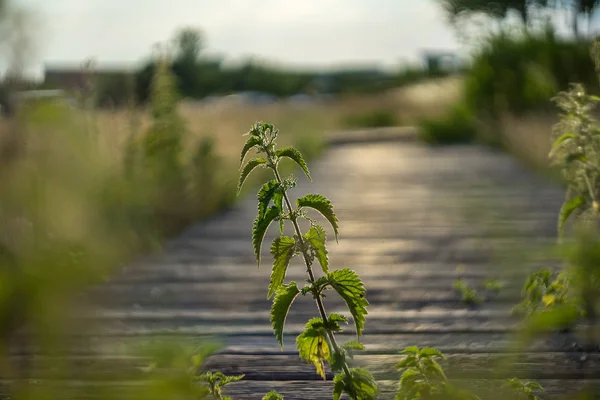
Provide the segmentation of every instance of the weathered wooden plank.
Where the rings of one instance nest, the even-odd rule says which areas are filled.
[[[536,353],[514,354],[487,354],[447,354],[445,359],[440,362],[450,378],[461,379],[473,379],[510,378],[516,376],[522,379],[600,379],[600,354],[593,354],[583,357],[581,353]],[[227,374],[245,374],[248,380],[317,380],[318,378],[313,366],[302,363],[296,355],[264,355],[260,357],[240,355],[218,355],[209,359],[206,365],[208,369],[221,371]],[[399,375],[393,366],[402,358],[398,355],[356,355],[354,365],[367,367],[378,380],[398,379]],[[332,379],[333,374],[328,370],[328,379]]]
[[[508,379],[515,376],[524,379],[600,379],[600,354],[589,354],[584,356],[580,353],[522,353],[518,354],[498,353],[480,353],[470,354],[446,354],[446,359],[440,362],[451,379]],[[36,379],[71,380],[130,380],[143,379],[147,374],[146,370],[153,362],[147,358],[128,356],[78,356],[74,355],[67,358],[61,357],[39,356],[34,358],[30,372]],[[246,380],[273,381],[316,380],[320,379],[313,366],[303,363],[296,354],[285,354],[273,355],[217,354],[209,358],[205,364],[206,369],[233,375],[245,374]],[[351,365],[367,367],[377,380],[391,380],[399,378],[399,374],[394,366],[402,357],[398,354],[390,355],[357,355]],[[12,360],[16,367],[27,359],[15,355]],[[333,375],[327,366],[326,370],[328,379],[332,379]]]

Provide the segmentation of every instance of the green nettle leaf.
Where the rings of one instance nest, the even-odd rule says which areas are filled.
[[[400,354],[412,354],[417,355],[419,352],[419,348],[416,346],[409,346],[400,352]]]
[[[322,267],[324,273],[327,274],[329,270],[328,252],[326,246],[326,233],[324,229],[320,226],[313,226],[304,236],[304,238],[308,243],[314,252],[315,255]]]
[[[432,348],[424,348],[419,351],[419,356],[422,357],[431,357],[435,356],[436,357],[444,358],[444,356],[439,350]]]
[[[340,400],[344,390],[345,384],[345,375],[346,374],[342,373],[335,376],[333,382],[334,380],[333,400]]]
[[[238,184],[238,194],[239,194],[244,183],[246,179],[253,170],[257,167],[263,165],[265,165],[267,161],[265,159],[261,158],[257,158],[250,160],[243,168],[241,172]]]
[[[270,320],[277,339],[283,350],[283,335],[285,322],[290,308],[294,300],[296,299],[300,292],[295,281],[289,284],[280,286],[276,291],[271,310]]]
[[[585,204],[586,204],[586,199],[581,196],[576,196],[564,203],[561,209],[559,214],[558,225],[558,230],[560,236],[564,232],[564,227],[571,214]]]
[[[258,200],[258,214],[261,218],[266,212],[268,207],[271,200],[274,199],[276,192],[280,186],[276,180],[271,180],[263,185],[259,192],[257,196]],[[279,211],[283,211],[282,207],[278,207]],[[277,206],[277,204],[274,205]]]
[[[366,298],[366,290],[363,283],[354,270],[347,269],[334,271],[328,275],[330,285],[336,290],[346,303],[353,317],[358,336],[360,337],[364,329],[365,320],[368,313],[366,308],[369,304]]]
[[[360,342],[356,341],[351,341],[344,343],[342,346],[344,349],[357,350],[361,351],[365,349],[364,344]]]
[[[332,226],[337,240],[338,236],[338,230],[339,228],[338,223],[338,219],[333,211],[333,206],[331,202],[325,197],[321,195],[315,194],[310,194],[298,199],[297,200],[297,205],[299,208],[306,207],[314,209],[320,213],[329,221]]]
[[[297,163],[302,169],[308,178],[308,179],[312,181],[312,179],[309,172],[308,167],[300,152],[296,149],[292,147],[288,147],[280,149],[276,153],[276,155],[281,158],[283,157],[287,157],[291,159]]]
[[[264,239],[266,232],[273,221],[278,218],[280,214],[279,210],[275,207],[270,207],[267,211],[264,216],[258,216],[255,220],[253,225],[252,236],[253,245],[258,265],[260,265],[262,243]]]
[[[283,193],[280,191],[278,191],[274,193],[273,198],[274,203],[276,207],[282,211],[283,211]]]
[[[326,337],[326,332],[324,328],[323,320],[319,318],[312,318],[307,324],[304,332],[297,337],[296,344],[301,359],[314,365],[319,375],[325,380],[326,376],[324,369],[324,365],[323,361],[331,362],[331,355],[328,343]]]
[[[331,331],[336,332],[341,332],[342,330],[340,326],[340,322],[348,324],[348,320],[345,316],[338,314],[333,313],[329,315],[328,320],[328,327]]]
[[[283,237],[279,237],[274,240],[270,251],[274,258],[274,262],[271,277],[271,281],[269,286],[268,299],[272,297],[275,292],[282,284],[284,280],[289,263],[295,253],[296,247],[296,243],[295,238],[284,236]]]
[[[261,399],[264,400],[284,400],[284,397],[275,391],[272,391],[268,393]]]
[[[258,137],[254,136],[251,136],[247,141],[245,144],[241,153],[240,162],[240,167],[243,162],[248,152],[253,148],[261,143],[261,141]]]
[[[365,400],[375,400],[379,394],[379,389],[373,377],[369,371],[363,368],[354,368],[350,370],[350,380],[343,372],[334,377],[334,391],[333,396],[334,400],[339,400],[344,391],[350,398]]]
[[[555,152],[565,141],[574,139],[578,136],[572,133],[566,133],[557,138],[552,147],[550,154],[551,157]]]

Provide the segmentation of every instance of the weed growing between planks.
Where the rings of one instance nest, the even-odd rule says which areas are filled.
[[[318,212],[331,224],[337,241],[338,233],[338,221],[331,202],[320,194],[308,194],[296,200],[296,208],[292,204],[288,192],[296,186],[296,180],[291,176],[283,179],[279,171],[279,163],[287,157],[299,165],[310,180],[310,174],[306,162],[299,151],[292,147],[276,149],[276,140],[279,132],[272,124],[256,123],[250,131],[248,139],[241,152],[241,165],[251,149],[265,156],[251,159],[241,169],[238,190],[242,186],[248,175],[258,167],[266,168],[272,171],[274,179],[264,184],[258,194],[258,214],[252,228],[252,241],[257,261],[260,266],[262,242],[268,229],[273,222],[278,222],[282,236],[285,223],[291,224],[294,231],[293,237],[281,236],[274,239],[270,251],[274,259],[273,268],[267,298],[273,298],[271,320],[275,335],[282,348],[285,321],[292,304],[299,295],[310,296],[315,300],[319,316],[308,321],[303,332],[295,340],[301,359],[314,365],[318,374],[325,378],[324,362],[328,363],[335,374],[333,399],[340,399],[343,392],[353,399],[375,399],[380,392],[373,377],[365,368],[350,368],[348,361],[356,350],[364,350],[363,346],[358,340],[339,345],[334,334],[342,331],[341,324],[349,322],[345,316],[338,314],[327,314],[323,300],[326,291],[335,290],[344,300],[353,318],[358,339],[364,330],[368,304],[365,287],[355,271],[348,269],[330,270],[326,245],[327,237],[325,229],[307,214],[309,210]],[[306,284],[300,288],[296,282],[284,283],[287,270],[292,258],[302,256],[307,272]],[[303,235],[299,223],[300,219],[310,222],[310,229]],[[323,274],[318,278],[314,267],[316,260]]]

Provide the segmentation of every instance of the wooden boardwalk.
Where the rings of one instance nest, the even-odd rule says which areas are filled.
[[[585,358],[572,347],[573,338],[563,335],[541,338],[525,353],[519,355],[509,369],[501,369],[517,320],[510,317],[509,309],[519,301],[523,274],[541,265],[556,266],[522,257],[517,251],[525,244],[540,245],[555,240],[556,216],[564,197],[563,190],[534,175],[504,154],[475,146],[432,148],[406,141],[396,142],[360,143],[335,146],[311,166],[314,184],[299,176],[299,184],[291,196],[317,192],[331,198],[340,220],[340,242],[328,244],[333,268],[354,268],[366,283],[370,305],[364,338],[368,351],[356,358],[356,364],[369,366],[383,387],[383,398],[389,398],[398,374],[392,367],[399,359],[398,351],[408,345],[435,346],[449,356],[443,363],[450,377],[475,388],[484,396],[494,392],[504,379],[513,377],[537,379],[548,388],[544,400],[590,380],[600,379],[600,356],[594,353]],[[257,399],[271,389],[277,389],[289,399],[330,399],[332,384],[319,378],[312,367],[299,361],[293,341],[308,319],[317,315],[311,298],[301,298],[295,303],[287,320],[284,351],[280,350],[271,330],[266,296],[270,272],[268,248],[276,229],[268,235],[263,248],[264,265],[257,270],[249,235],[256,212],[255,198],[247,198],[234,209],[196,226],[168,244],[165,252],[142,258],[107,285],[93,291],[102,309],[85,317],[106,323],[96,342],[105,343],[161,335],[196,338],[214,334],[226,345],[223,351],[210,359],[208,366],[228,374],[246,374],[244,381],[234,384],[227,393],[237,399]],[[463,305],[451,286],[458,277],[479,288],[486,277],[496,277],[508,283],[497,295],[480,290],[487,300],[477,308]],[[107,351],[106,359],[98,361],[94,379],[114,380],[111,372],[123,363],[118,379],[134,378],[141,373]],[[304,281],[305,272],[299,259],[294,259],[286,280]],[[343,304],[332,295],[325,300],[329,312],[344,312]],[[340,340],[353,340],[351,324]]]

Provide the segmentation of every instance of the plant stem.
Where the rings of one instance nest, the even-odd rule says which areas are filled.
[[[309,280],[313,285],[316,280],[313,272],[309,255],[307,253],[304,240],[299,226],[297,220],[296,216],[292,215],[290,219],[294,227],[294,229],[301,247],[303,256],[309,277]],[[335,353],[339,353],[340,349],[333,332],[328,328],[328,318],[322,298],[318,295],[315,295],[315,299],[320,315],[323,320],[328,337]],[[293,209],[287,193],[284,190],[283,197],[290,214]],[[276,164],[271,166],[274,172],[276,178],[279,184],[283,183]],[[347,364],[344,360],[342,367],[348,379],[351,379],[351,375]]]

